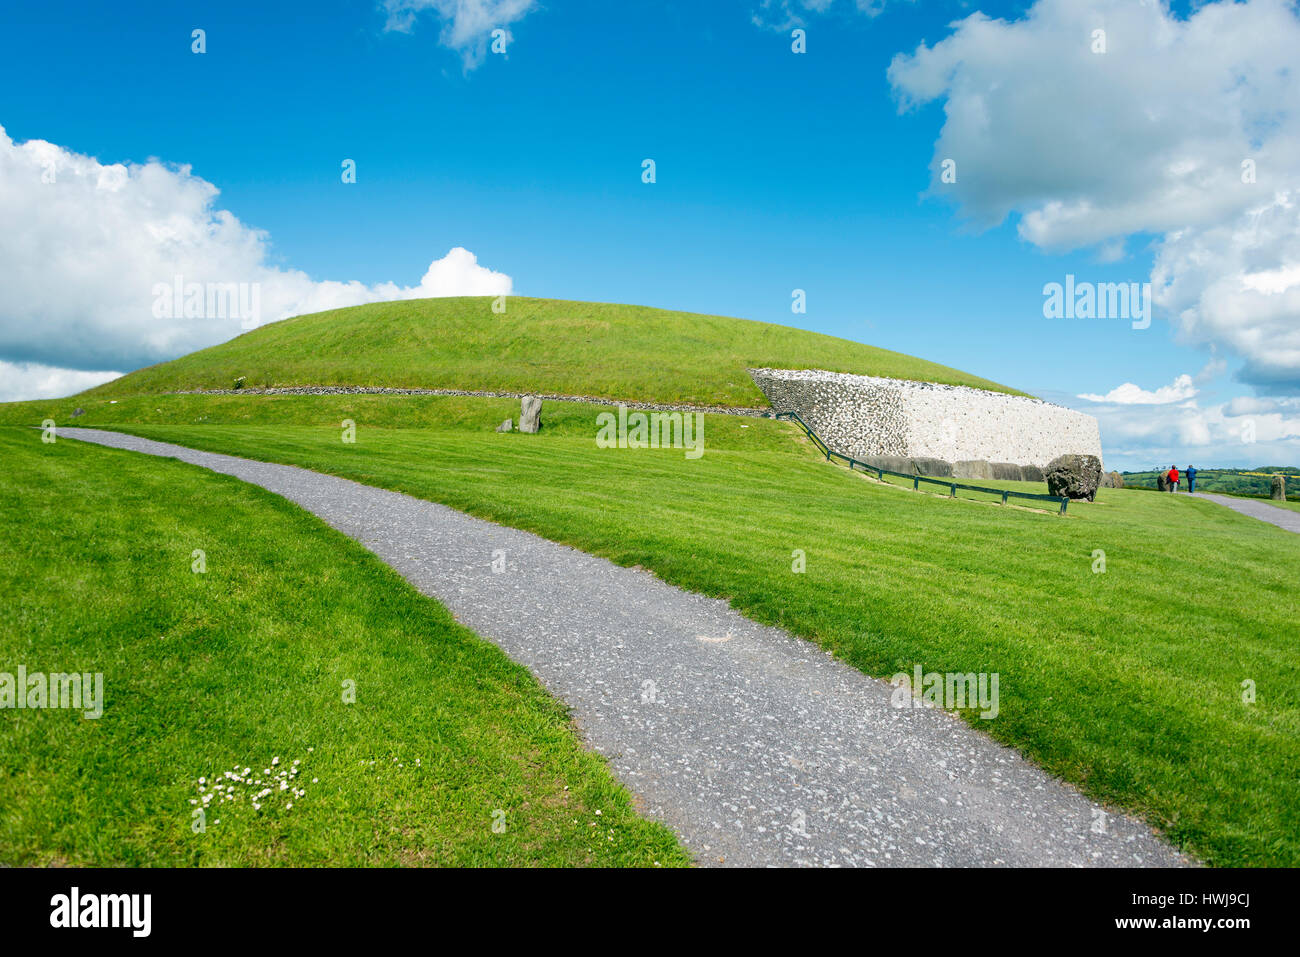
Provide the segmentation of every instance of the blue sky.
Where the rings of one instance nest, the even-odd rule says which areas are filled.
[[[1270,365],[1268,387],[1235,376],[1252,358],[1211,320],[1168,322],[1187,309],[1156,309],[1151,328],[1138,331],[1125,320],[1055,320],[1043,316],[1043,285],[1072,274],[1091,282],[1149,282],[1162,238],[1179,225],[1163,212],[1114,216],[1113,237],[1068,250],[1060,229],[1027,239],[1022,217],[1054,198],[1052,178],[1006,201],[994,177],[984,194],[945,192],[932,176],[938,141],[956,88],[900,113],[900,102],[931,81],[914,77],[910,92],[888,75],[891,59],[948,38],[952,23],[977,11],[1016,24],[1030,4],[893,1],[869,16],[848,0],[702,3],[486,0],[512,35],[505,55],[476,52],[481,32],[460,43],[435,0],[411,0],[409,29],[386,29],[391,11],[369,3],[120,3],[105,7],[54,2],[14,11],[0,41],[0,125],[15,145],[39,139],[102,163],[180,165],[219,190],[210,206],[265,234],[264,265],[326,280],[414,286],[433,261],[462,246],[485,268],[509,275],[514,294],[643,304],[797,325],[937,360],[1099,414],[1110,465],[1138,467],[1171,456],[1261,465],[1261,453],[1296,456],[1295,382]],[[1204,435],[1184,420],[1231,401],[1279,419],[1265,447],[1234,448],[1222,409]],[[13,334],[0,343],[0,361],[124,371],[131,350],[70,360]],[[1091,403],[1078,395],[1104,396],[1127,382],[1154,397],[1163,386],[1178,401]],[[1005,82],[1033,90],[1033,65],[1012,60]],[[1091,174],[1072,170],[1058,187],[1067,201]],[[1151,435],[1131,426],[1145,411],[1169,425]],[[1130,144],[1102,121],[1096,135],[1113,137],[1117,164]],[[807,54],[791,53],[791,29],[807,31]],[[807,314],[790,313],[794,288],[807,290]],[[206,30],[207,53],[191,53],[191,29]],[[1278,129],[1287,132],[1295,103],[1279,103]],[[356,160],[357,183],[340,182],[342,160]],[[656,183],[640,181],[645,158],[656,162]],[[1209,231],[1219,223],[1202,211],[1189,219]],[[1024,183],[1026,176],[1011,170],[999,182]],[[142,346],[137,366],[157,357]],[[998,225],[999,201],[1012,208]]]

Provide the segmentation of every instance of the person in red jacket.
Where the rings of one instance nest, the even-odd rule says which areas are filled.
[[[1176,465],[1170,467],[1168,474],[1169,488],[1171,492],[1175,492],[1176,494],[1179,480],[1179,473]]]

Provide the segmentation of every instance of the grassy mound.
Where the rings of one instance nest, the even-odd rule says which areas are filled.
[[[110,398],[197,389],[230,389],[241,377],[246,388],[305,385],[451,389],[545,393],[660,402],[760,407],[768,405],[745,371],[749,367],[807,368],[971,386],[1005,392],[1015,391],[955,369],[848,340],[774,324],[634,306],[509,297],[504,314],[493,313],[490,297],[414,300],[373,304],[296,317],[264,326],[222,344],[136,372],[90,391],[87,396]]]

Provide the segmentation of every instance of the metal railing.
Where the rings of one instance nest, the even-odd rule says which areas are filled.
[[[860,466],[864,471],[875,473],[880,482],[888,475],[911,480],[913,490],[918,491],[921,483],[949,488],[949,497],[955,498],[958,489],[1001,496],[1001,504],[1006,505],[1010,497],[1059,503],[1059,514],[1066,514],[1069,497],[1038,493],[1030,493],[965,484],[942,478],[936,478],[886,469],[860,461],[830,448],[795,411],[774,413],[775,419],[789,419],[797,423],[828,460],[838,459],[848,463],[851,471]]]

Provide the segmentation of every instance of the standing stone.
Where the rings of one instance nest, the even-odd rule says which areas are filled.
[[[1100,482],[1102,471],[1099,457],[1091,455],[1068,454],[1055,457],[1047,466],[1045,473],[1049,494],[1093,501]]]
[[[1166,471],[1161,471],[1157,473],[1157,489],[1161,492],[1167,492],[1169,489],[1168,476]]]
[[[542,405],[542,400],[535,396],[524,396],[521,401],[521,410],[519,430],[525,433],[537,433],[541,425],[540,416]]]
[[[1271,488],[1271,500],[1285,501],[1285,480],[1283,476],[1279,474],[1272,475]]]
[[[1111,487],[1116,488],[1124,488],[1124,480],[1122,474],[1116,471],[1112,471],[1110,474],[1111,483]]]
[[[500,425],[496,427],[495,431],[499,433],[504,433],[512,431],[513,425],[513,420],[508,418],[501,423]]]

